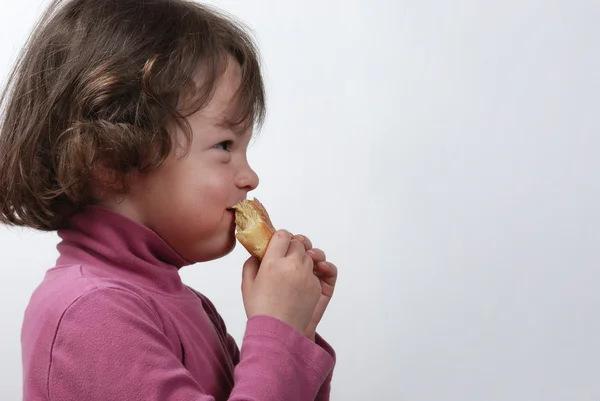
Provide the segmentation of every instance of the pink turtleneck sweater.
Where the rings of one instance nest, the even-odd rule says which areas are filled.
[[[92,207],[73,218],[69,229],[60,231],[59,259],[33,294],[25,314],[22,330],[22,347],[25,401],[210,401],[214,400],[247,401],[328,401],[335,354],[331,347],[318,335],[316,343],[283,322],[266,316],[249,318],[240,350],[228,333],[223,321],[209,300],[185,285],[180,278],[179,269],[188,264],[154,232],[120,215],[98,207]]]

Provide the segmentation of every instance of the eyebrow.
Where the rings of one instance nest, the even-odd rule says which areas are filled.
[[[230,130],[238,137],[243,136],[251,126],[243,122],[236,124],[231,121],[227,116],[223,116],[217,121],[216,126],[222,128]],[[236,127],[242,127],[240,129]]]

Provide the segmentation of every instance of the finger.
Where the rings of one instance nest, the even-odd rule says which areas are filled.
[[[322,294],[326,297],[331,298],[335,291],[335,287],[337,279],[337,268],[332,264],[328,262],[322,262],[318,263],[318,267],[314,268],[318,271],[314,274],[319,280],[321,284],[321,288]]]
[[[313,248],[313,245],[309,238],[303,235],[299,234],[293,236],[293,238],[298,239],[303,242],[304,245],[306,250],[309,250]]]
[[[337,280],[338,274],[338,269],[333,263],[329,262],[320,262],[315,265],[315,269],[322,281],[334,287]]]
[[[290,246],[290,242],[292,237],[291,233],[285,230],[277,230],[273,235],[265,252],[263,259],[278,258],[285,257],[288,252]]]
[[[309,254],[305,252],[302,260],[307,269],[309,269],[314,272],[315,268],[315,263]]]
[[[307,251],[307,252],[311,257],[315,263],[321,262],[325,262],[326,260],[326,256],[324,252],[320,249],[316,248],[313,248]]]
[[[246,260],[243,266],[242,271],[242,294],[246,293],[250,288],[254,282],[259,270],[260,262],[257,257],[251,257]]]
[[[296,239],[292,239],[289,246],[287,254],[287,256],[297,256],[301,258],[301,259],[306,255],[306,251],[303,243],[300,241]]]

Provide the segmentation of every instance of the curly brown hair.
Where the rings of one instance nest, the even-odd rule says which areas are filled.
[[[181,128],[189,142],[191,130],[185,118],[209,102],[230,55],[241,65],[242,80],[235,102],[237,114],[228,123],[232,128],[243,130],[262,123],[265,115],[265,97],[257,50],[246,27],[231,17],[210,7],[186,0],[54,0],[42,17],[18,59],[0,99],[1,118],[0,123],[0,223],[50,231],[64,228],[68,217],[87,205],[95,203],[92,185],[100,179],[121,193],[127,193],[127,177],[134,171],[146,172],[158,167],[168,157],[175,143],[173,136],[175,126]]]

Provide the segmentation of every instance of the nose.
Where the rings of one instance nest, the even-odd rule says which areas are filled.
[[[259,178],[255,171],[248,165],[250,164],[245,163],[244,167],[241,169],[236,178],[236,186],[241,189],[249,191],[256,189],[259,184]]]

